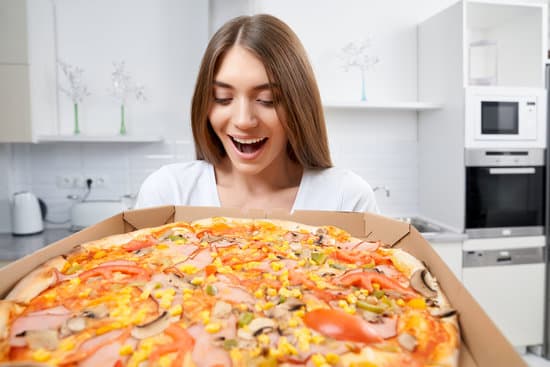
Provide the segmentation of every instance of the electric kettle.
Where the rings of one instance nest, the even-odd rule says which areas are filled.
[[[45,204],[33,194],[27,191],[22,191],[14,194],[12,204],[12,231],[13,235],[29,235],[41,233],[44,229],[43,220],[46,210]]]

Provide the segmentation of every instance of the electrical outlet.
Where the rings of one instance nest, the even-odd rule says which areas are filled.
[[[105,187],[107,183],[107,177],[103,175],[85,175],[75,178],[75,186],[81,188],[87,188],[87,182],[90,178],[91,182],[91,188],[98,188]]]
[[[105,187],[107,183],[107,179],[106,176],[102,175],[98,175],[98,176],[89,177],[92,179],[92,188],[96,188]]]

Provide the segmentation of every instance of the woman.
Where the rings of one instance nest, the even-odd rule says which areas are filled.
[[[298,209],[379,212],[371,187],[361,178],[350,171],[332,167],[322,106],[317,85],[304,49],[294,32],[282,21],[270,15],[240,16],[223,25],[210,41],[203,58],[192,102],[192,125],[197,161],[171,164],[161,168],[146,179],[139,192],[136,207],[167,205],[216,206],[267,210],[276,208],[288,211]]]

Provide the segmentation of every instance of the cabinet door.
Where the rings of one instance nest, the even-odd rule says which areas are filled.
[[[26,65],[4,65],[0,64],[0,102],[0,142],[32,142],[31,116],[29,74],[29,67]]]
[[[430,243],[432,247],[438,254],[450,269],[461,282],[462,280],[462,242],[449,242],[441,243],[433,242],[435,243]]]
[[[27,38],[26,5],[26,0],[2,0],[0,3],[0,64],[28,64]]]

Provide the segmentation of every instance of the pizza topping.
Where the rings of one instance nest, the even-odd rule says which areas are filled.
[[[339,340],[353,341],[367,343],[380,342],[383,338],[375,332],[371,325],[359,317],[351,315],[345,312],[334,309],[317,309],[306,313],[304,319],[305,324],[310,328],[317,331],[322,334],[333,338]]]
[[[454,309],[449,308],[447,309],[441,309],[433,311],[430,312],[432,316],[440,318],[444,318],[449,317],[456,315],[457,311]]]
[[[417,291],[425,297],[430,298],[437,296],[437,292],[429,283],[428,277],[430,276],[428,271],[425,269],[417,269],[411,276],[410,283],[411,287]]]
[[[273,331],[276,327],[276,323],[271,319],[263,317],[259,317],[251,321],[249,325],[249,329],[253,336],[256,337],[262,334],[268,334]]]
[[[398,337],[397,339],[400,345],[405,349],[410,352],[414,351],[418,344],[417,338],[415,336],[408,333],[401,333]]]
[[[169,313],[165,310],[162,314],[155,319],[147,323],[140,325],[135,326],[131,331],[132,336],[137,339],[143,339],[159,334],[165,330],[169,326],[171,322]]]

